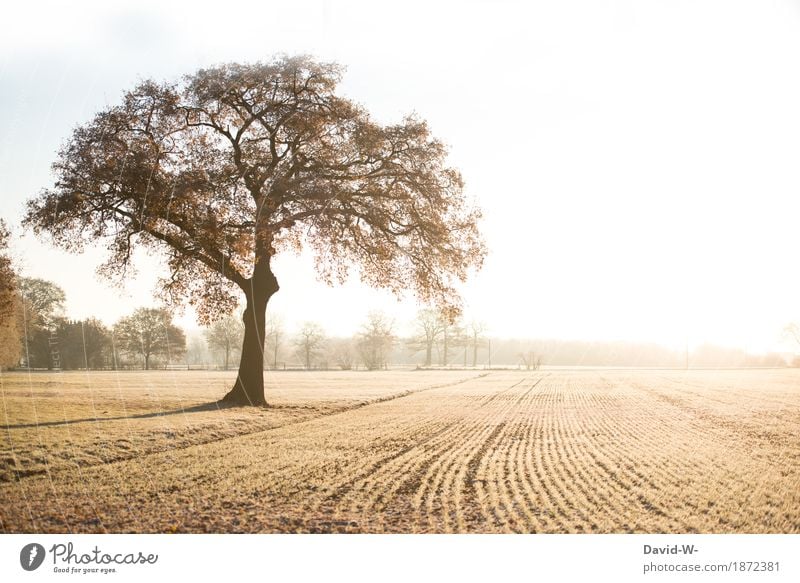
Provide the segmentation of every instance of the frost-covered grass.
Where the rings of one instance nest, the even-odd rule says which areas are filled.
[[[291,372],[268,375],[270,408],[217,408],[214,402],[233,380],[233,374],[199,372],[2,374],[0,478],[0,529],[9,532],[263,532],[800,532],[800,370],[707,371],[558,371]]]

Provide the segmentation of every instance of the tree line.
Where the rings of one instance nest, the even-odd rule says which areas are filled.
[[[5,303],[6,307],[1,320],[2,337],[0,343],[2,347],[0,366],[36,369],[122,369],[159,367],[182,358],[186,350],[186,339],[184,331],[173,323],[171,314],[163,308],[139,308],[109,327],[97,318],[73,319],[65,315],[65,295],[62,289],[52,282],[37,278],[19,278],[13,281],[19,286],[11,292],[4,292],[13,299]]]
[[[724,367],[786,366],[786,359],[779,354],[751,355],[741,350],[704,345],[689,351],[672,350],[656,344],[616,342],[590,342],[554,340],[489,339],[484,322],[456,320],[443,311],[430,308],[419,310],[408,335],[401,337],[393,320],[380,311],[370,312],[355,333],[348,337],[329,336],[318,322],[304,322],[292,333],[288,332],[280,316],[272,314],[266,320],[263,347],[264,369],[298,369],[380,370],[399,365],[426,367],[468,367],[509,366],[535,370],[543,364],[554,366]],[[109,327],[97,318],[75,319],[66,315],[66,293],[55,283],[39,278],[17,277],[7,253],[9,230],[0,221],[0,366],[40,369],[148,369],[174,365],[229,369],[238,367],[245,330],[244,314],[236,310],[209,324],[201,333],[188,336],[174,321],[169,309],[141,307]],[[796,328],[786,328],[796,339],[800,337]]]
[[[8,255],[9,229],[0,220],[0,367],[38,369],[151,369],[177,363],[208,365],[208,353],[225,370],[239,365],[246,326],[246,313],[232,312],[211,322],[201,337],[187,344],[186,332],[175,324],[169,309],[141,307],[109,327],[97,318],[73,319],[66,314],[66,294],[58,285],[45,279],[17,276]],[[394,321],[379,311],[370,312],[360,329],[349,338],[329,337],[318,322],[306,322],[292,335],[286,333],[280,316],[270,315],[265,324],[263,351],[264,368],[299,367],[307,369],[324,368],[381,370],[397,360],[397,351],[410,355],[421,354],[419,365],[426,366],[458,364],[457,350],[463,350],[463,364],[467,365],[467,346],[473,367],[478,364],[478,351],[488,344],[483,335],[486,326],[474,322],[468,325],[456,323],[446,310],[423,309],[419,312],[412,338],[398,338]]]
[[[109,327],[97,318],[74,319],[66,315],[66,294],[60,286],[46,279],[16,276],[6,252],[9,234],[4,224],[0,224],[0,365],[6,368],[47,369],[152,369],[180,363],[208,365],[210,360],[225,370],[238,365],[245,331],[245,314],[235,311],[209,324],[200,338],[194,338],[188,344],[186,332],[175,324],[171,312],[165,308],[140,307]],[[264,368],[320,368],[382,370],[398,360],[397,351],[421,355],[419,365],[426,366],[458,364],[457,350],[462,349],[466,366],[468,346],[473,367],[477,364],[478,350],[486,345],[483,324],[462,325],[449,320],[445,312],[427,309],[419,311],[413,337],[398,338],[394,321],[380,311],[370,312],[359,330],[350,337],[329,337],[318,322],[304,322],[294,334],[286,334],[282,318],[273,315],[265,322],[264,347]]]

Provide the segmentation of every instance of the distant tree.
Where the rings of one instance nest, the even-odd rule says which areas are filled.
[[[433,302],[453,313],[459,308],[454,283],[465,280],[470,270],[481,265],[485,250],[478,228],[479,213],[465,197],[460,173],[447,165],[447,150],[422,121],[412,116],[387,127],[372,120],[364,108],[336,94],[342,68],[303,57],[281,57],[265,63],[222,65],[204,69],[170,84],[146,80],[125,95],[122,103],[107,108],[74,131],[54,163],[55,185],[29,201],[25,224],[72,252],[101,240],[111,253],[102,273],[125,278],[136,245],[165,250],[170,273],[162,281],[163,296],[171,302],[190,300],[205,324],[246,298],[244,339],[238,378],[225,400],[241,404],[264,405],[263,356],[267,303],[279,288],[271,261],[280,251],[307,248],[316,253],[318,273],[325,282],[343,281],[352,267],[357,265],[363,283],[398,293],[411,289],[424,302]]]
[[[470,324],[468,330],[469,340],[472,350],[472,366],[476,368],[477,364],[478,350],[487,345],[487,339],[483,336],[487,329],[487,327],[485,323],[473,320]]]
[[[10,237],[10,232],[4,223],[0,218],[0,369],[13,366],[18,364],[21,356],[22,334],[17,317],[20,308],[19,297],[17,289],[18,281],[10,258],[7,253]]]
[[[139,308],[130,316],[121,319],[114,328],[115,341],[118,348],[131,354],[142,358],[142,363],[144,370],[149,370],[152,356],[163,356],[170,360],[176,358],[185,352],[186,344],[185,334],[181,329],[172,323],[172,318],[167,310],[155,308]]]
[[[319,353],[325,339],[325,335],[323,330],[319,324],[314,322],[305,322],[298,333],[295,340],[295,344],[304,361],[304,365],[306,369],[311,369],[313,357]]]
[[[205,365],[210,361],[209,347],[203,334],[193,334],[187,337],[187,345],[185,357],[186,359],[187,365]]]
[[[29,325],[34,326],[50,327],[64,316],[66,296],[62,288],[50,281],[38,278],[20,278],[20,289],[26,312],[26,319]]]
[[[414,336],[408,341],[408,345],[414,352],[425,351],[425,356],[424,366],[428,367],[432,365],[432,356],[433,350],[443,331],[444,323],[439,311],[432,309],[425,309],[418,312],[415,324],[415,331]]]
[[[462,326],[454,320],[449,319],[446,315],[441,315],[440,352],[440,364],[443,366],[448,366],[450,359],[450,355],[453,349],[464,344],[464,334]]]
[[[468,350],[471,345],[471,336],[467,327],[463,325],[459,325],[455,337],[454,335],[453,345],[458,348],[463,350],[463,365],[465,369],[468,365]]]
[[[61,320],[56,327],[56,333],[60,358],[60,367],[66,369],[97,369],[104,368],[111,363],[111,349],[110,332],[104,324],[95,318],[91,318],[83,321]]]
[[[393,329],[393,322],[384,313],[377,311],[369,312],[367,320],[358,335],[358,346],[362,361],[368,370],[377,370],[386,368],[388,356],[394,340]]]
[[[527,351],[520,353],[519,357],[526,370],[537,370],[540,368],[542,359],[541,360],[541,356],[537,355],[533,350],[527,350]]]
[[[234,314],[230,314],[225,317],[214,322],[211,325],[206,331],[206,339],[210,347],[221,352],[224,358],[224,370],[228,370],[230,361],[231,354],[239,350],[242,344],[244,333],[244,325],[241,318]]]
[[[748,366],[748,362],[749,358],[745,350],[736,348],[719,346],[708,343],[704,343],[694,348],[691,354],[691,362],[692,366],[697,367],[720,368]]]
[[[53,353],[58,350],[58,339],[52,337],[57,331],[58,324],[64,319],[66,297],[62,288],[50,281],[38,278],[20,278],[20,292],[22,304],[22,322],[25,332],[25,356],[28,361],[26,366],[38,368],[53,368]]]
[[[784,335],[791,339],[799,345],[800,345],[800,326],[796,323],[791,323],[784,327]]]
[[[760,359],[758,366],[773,368],[780,368],[788,366],[787,360],[779,353],[771,352],[763,355]]]
[[[328,346],[331,360],[342,370],[352,370],[356,364],[356,352],[353,338],[337,338],[329,341]]]
[[[278,315],[273,313],[268,316],[265,328],[266,339],[265,346],[266,353],[269,357],[269,361],[273,369],[277,369],[280,350],[283,340],[284,331],[282,318]]]

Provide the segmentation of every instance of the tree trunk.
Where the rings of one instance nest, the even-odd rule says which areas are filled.
[[[145,354],[144,364],[145,366],[145,370],[149,370],[149,354]]]
[[[431,366],[432,362],[432,344],[428,343],[426,347],[426,355],[425,362],[424,366],[429,367]]]
[[[267,304],[272,295],[278,291],[279,287],[277,281],[269,266],[269,259],[256,264],[253,276],[248,280],[244,290],[247,299],[243,317],[245,330],[240,364],[235,385],[223,398],[223,402],[239,405],[267,406],[264,391],[264,354],[266,311]]]
[[[472,367],[476,367],[477,360],[478,346],[477,340],[475,340],[473,344],[473,350]]]

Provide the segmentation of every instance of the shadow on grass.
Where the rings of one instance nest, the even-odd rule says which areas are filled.
[[[91,422],[99,422],[138,419],[144,419],[194,413],[202,412],[217,411],[228,409],[240,408],[244,406],[221,401],[217,401],[208,403],[167,411],[111,417],[94,417],[74,419],[59,421],[46,421],[35,423],[12,424],[6,425],[6,429],[12,429],[33,428],[51,426],[59,426]]]

